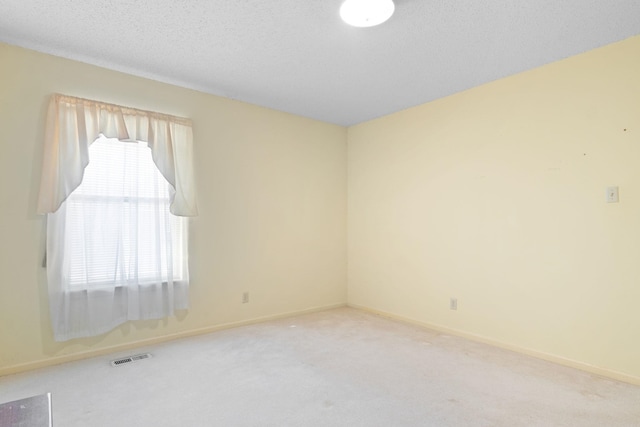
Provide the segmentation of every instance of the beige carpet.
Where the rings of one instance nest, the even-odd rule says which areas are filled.
[[[142,349],[137,352],[152,352],[153,358],[116,367],[109,365],[111,358],[137,353],[117,354],[0,378],[0,402],[52,391],[54,427],[203,426],[612,426],[640,426],[640,387],[596,377],[586,373],[477,343],[404,324],[352,309],[344,308],[238,328]]]

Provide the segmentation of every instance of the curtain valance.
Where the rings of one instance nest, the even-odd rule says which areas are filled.
[[[117,138],[123,141],[146,141],[152,152],[153,161],[175,191],[171,196],[171,213],[180,216],[197,216],[195,182],[192,164],[193,152],[192,122],[188,119],[58,94],[54,94],[50,100],[46,125],[44,155],[38,207],[38,213],[51,213],[57,211],[61,204],[78,186],[82,181],[85,167],[89,164],[88,147],[101,134],[109,138]]]

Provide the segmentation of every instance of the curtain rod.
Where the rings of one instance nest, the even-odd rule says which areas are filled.
[[[188,118],[148,110],[144,110],[136,108],[95,100],[78,97],[57,93],[52,96],[54,96],[56,100],[65,101],[70,101],[75,104],[79,103],[96,105],[102,108],[105,108],[109,110],[120,110],[124,113],[139,115],[143,116],[161,118],[173,122],[184,124],[192,127],[192,120]]]

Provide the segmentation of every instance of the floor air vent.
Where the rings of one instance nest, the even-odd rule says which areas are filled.
[[[118,366],[129,363],[133,362],[150,358],[152,355],[148,353],[144,354],[140,354],[126,357],[114,360],[111,361],[111,365],[114,366]]]

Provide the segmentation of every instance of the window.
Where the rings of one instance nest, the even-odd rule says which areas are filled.
[[[69,267],[64,281],[69,290],[97,287],[116,287],[134,283],[142,285],[186,280],[187,218],[172,215],[169,211],[170,199],[170,186],[154,164],[150,150],[145,142],[125,142],[100,136],[89,148],[90,162],[85,171],[82,183],[71,193],[66,202],[65,229]]]
[[[50,98],[46,127],[38,212],[47,215],[47,282],[52,330],[56,342],[103,334],[129,320],[165,318],[188,308],[189,283],[187,219],[198,215],[192,157],[193,133],[190,119],[58,94]]]

